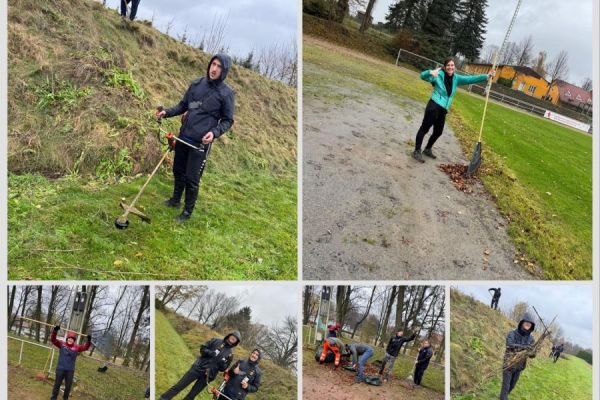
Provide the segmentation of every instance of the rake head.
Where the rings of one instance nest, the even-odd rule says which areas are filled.
[[[481,142],[477,142],[474,147],[474,149],[467,170],[465,174],[467,178],[469,178],[476,173],[479,168],[481,164],[481,153],[482,151]]]
[[[129,222],[126,217],[122,216],[119,216],[115,221],[115,227],[118,229],[123,230],[128,228],[129,224]]]

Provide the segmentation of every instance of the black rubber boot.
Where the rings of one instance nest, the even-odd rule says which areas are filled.
[[[184,210],[180,215],[175,218],[175,221],[178,223],[183,223],[190,219],[192,214],[193,213],[186,211],[188,210]]]
[[[417,150],[416,150],[412,153],[412,157],[416,160],[421,163],[424,163],[425,161],[423,158],[421,151]]]
[[[422,154],[427,156],[433,159],[434,159],[438,158],[435,156],[430,148],[426,148],[423,152]]]

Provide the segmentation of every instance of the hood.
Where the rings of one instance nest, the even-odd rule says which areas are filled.
[[[65,342],[65,344],[69,347],[71,347],[76,344],[75,343],[77,339],[77,335],[75,333],[71,332],[70,331],[67,335]],[[73,340],[73,344],[69,345],[67,341],[68,338],[72,338]]]
[[[238,345],[241,341],[241,335],[239,331],[233,331],[224,337],[223,340],[225,342],[226,346],[234,347]],[[237,340],[236,344],[231,346],[228,342],[227,339],[231,336],[233,336],[238,339]]]
[[[262,358],[262,352],[257,348],[253,350],[252,351],[250,354],[252,354],[254,352],[258,352],[259,356],[256,362],[252,362],[249,356],[248,362],[253,365],[258,365]]]
[[[531,315],[527,312],[526,312],[521,319],[518,325],[518,330],[521,335],[525,335],[526,336],[532,333],[535,329],[535,324]],[[523,329],[523,327],[522,326],[524,322],[529,322],[532,324],[531,329],[527,330]]]
[[[225,80],[229,72],[232,63],[231,59],[228,55],[219,53],[213,56],[210,60],[207,67],[206,74],[207,78],[210,82],[209,73],[210,66],[214,59],[218,59],[221,63],[223,68],[222,67],[222,72],[220,78],[215,81],[217,82],[221,82]]]

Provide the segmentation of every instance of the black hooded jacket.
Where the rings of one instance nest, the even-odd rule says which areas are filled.
[[[491,288],[487,290],[489,291],[493,291],[493,299],[499,299],[501,296],[501,289],[499,288]]]
[[[181,138],[195,145],[199,145],[203,136],[207,133],[212,131],[216,139],[231,128],[234,121],[235,96],[233,90],[224,82],[231,67],[231,59],[226,54],[217,54],[210,60],[206,76],[193,81],[181,101],[175,106],[165,110],[165,117],[170,117],[189,112],[180,129]],[[215,80],[210,80],[208,73],[211,64],[214,59],[218,59],[223,66],[220,78]]]
[[[247,394],[257,392],[260,386],[262,373],[258,365],[260,361],[260,355],[259,358],[255,363],[249,360],[238,360],[229,370],[229,378],[222,393],[233,400],[244,400]],[[247,378],[248,387],[245,390],[242,386],[242,382]],[[240,373],[236,375],[233,370],[238,366]]]
[[[386,349],[386,353],[394,357],[397,357],[402,346],[406,343],[411,341],[415,339],[416,335],[414,334],[408,336],[403,336],[399,337],[396,335],[390,338],[390,340]]]
[[[531,334],[535,328],[535,324],[532,317],[529,313],[525,313],[519,323],[517,328],[509,333],[506,338],[506,347],[504,359],[504,368],[508,368],[508,363],[516,353],[530,349],[535,342],[533,335]],[[526,357],[523,361],[512,367],[510,369],[522,371],[526,368]],[[531,327],[528,331],[523,328],[523,322],[531,322]]]
[[[428,347],[420,349],[418,354],[416,362],[416,367],[423,369],[427,368],[433,355],[433,351],[430,345]]]
[[[201,370],[206,370],[208,379],[208,381],[212,381],[215,378],[219,371],[222,372],[226,370],[232,362],[233,356],[232,352],[234,347],[240,342],[240,333],[236,331],[227,335],[222,339],[215,338],[204,344],[200,348],[200,356],[194,364],[194,367]],[[231,336],[235,336],[238,340],[235,345],[230,345],[227,340]]]

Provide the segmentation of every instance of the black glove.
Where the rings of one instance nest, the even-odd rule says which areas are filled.
[[[54,327],[53,330],[53,331],[57,333],[60,329],[60,326],[58,325]]]
[[[87,335],[87,342],[90,343],[91,343],[92,339],[92,335]]]

